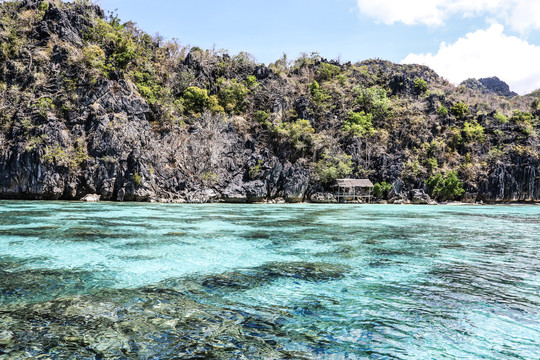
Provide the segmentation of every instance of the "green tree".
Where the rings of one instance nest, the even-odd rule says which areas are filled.
[[[321,158],[317,163],[317,173],[322,183],[327,184],[334,182],[336,179],[344,177],[352,173],[353,167],[351,156],[343,154],[332,154],[324,153]]]
[[[462,187],[463,183],[458,180],[457,175],[457,171],[451,171],[444,178],[441,173],[431,176],[426,182],[431,196],[439,200],[453,200],[458,198],[464,193],[464,189]]]
[[[332,64],[326,63],[321,63],[317,71],[318,78],[322,81],[329,80],[339,74],[341,70],[340,67]]]
[[[224,109],[227,113],[244,113],[246,106],[245,99],[250,90],[243,84],[239,82],[235,79],[229,80],[223,78],[219,78],[217,82],[219,89],[217,96],[219,100],[219,103]]]
[[[185,113],[198,114],[202,113],[208,104],[209,99],[207,90],[193,86],[186,89],[183,96],[183,101],[184,109]]]
[[[387,97],[386,91],[384,89],[377,87],[364,88],[360,87],[356,87],[352,90],[355,95],[355,103],[360,106],[363,111],[367,114],[369,113],[373,114],[374,119],[380,120],[387,116],[389,112],[390,101]]]
[[[387,197],[391,190],[392,186],[388,183],[384,181],[380,183],[376,183],[373,188],[373,193],[376,198],[387,198]]]
[[[375,130],[372,123],[373,115],[370,113],[367,114],[362,111],[358,113],[356,112],[350,112],[348,116],[344,121],[343,127],[343,131],[352,136],[366,137],[375,133]]]

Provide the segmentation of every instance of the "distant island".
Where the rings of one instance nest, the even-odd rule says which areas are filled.
[[[54,199],[77,200],[89,195],[94,199],[121,201],[198,202],[333,201],[333,186],[338,178],[369,179],[374,185],[374,198],[394,203],[407,201],[530,202],[540,201],[540,90],[520,97],[498,78],[470,79],[455,87],[426,66],[400,65],[376,58],[352,64],[326,59],[314,53],[291,60],[285,56],[270,65],[260,64],[247,52],[231,55],[223,51],[186,47],[145,33],[132,22],[122,23],[118,17],[87,1],[27,0],[0,2],[0,199]]]

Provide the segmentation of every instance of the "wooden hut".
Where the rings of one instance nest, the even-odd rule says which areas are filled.
[[[355,201],[359,201],[370,202],[371,198],[371,190],[374,186],[369,179],[336,179],[336,185],[334,185],[335,191],[334,195],[339,202]]]

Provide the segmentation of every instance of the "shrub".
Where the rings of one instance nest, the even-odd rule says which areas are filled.
[[[437,109],[437,113],[441,116],[445,116],[448,115],[448,108],[443,105],[442,105]]]
[[[245,98],[249,92],[249,90],[244,84],[240,83],[235,79],[229,80],[225,80],[224,78],[220,78],[217,82],[219,89],[217,96],[219,100],[219,104],[222,106],[227,113],[243,113],[246,107]]]
[[[248,75],[245,81],[245,82],[248,88],[254,88],[258,86],[259,84],[256,77],[252,75]]]
[[[54,106],[53,101],[51,98],[45,97],[47,98],[42,98],[38,100],[36,105],[35,106],[35,107],[39,112],[41,116],[45,118],[46,117],[48,112],[54,110],[55,108],[55,104]]]
[[[75,143],[75,147],[71,147],[65,148],[59,145],[46,146],[44,150],[45,150],[42,160],[45,163],[52,164],[54,163],[58,166],[62,166],[67,167],[72,169],[78,167],[81,163],[90,158],[84,145],[84,141],[82,139],[78,139]]]
[[[39,5],[39,10],[43,12],[47,11],[48,10],[50,6],[48,2],[46,1],[41,1]]]
[[[255,121],[262,125],[269,125],[269,121],[268,120],[270,116],[267,112],[262,110],[258,110],[254,115],[254,117]]]
[[[540,110],[540,99],[536,98],[538,99],[534,99],[531,103],[531,109],[533,112],[537,110]]]
[[[424,159],[424,164],[427,169],[429,173],[433,173],[437,168],[438,170],[438,162],[436,158],[434,157],[430,157],[425,160]]]
[[[458,180],[456,171],[450,171],[445,178],[441,173],[439,173],[430,177],[426,182],[431,196],[437,199],[442,200],[451,200],[459,198],[464,192],[464,190],[462,187],[462,183]]]
[[[206,89],[202,89],[194,86],[191,86],[186,89],[183,95],[184,112],[199,115],[203,112],[207,105],[209,101],[208,93]]]
[[[256,178],[262,173],[261,168],[263,164],[263,161],[259,159],[255,165],[251,166],[250,167],[248,172],[249,174],[249,178],[253,180],[254,179]]]
[[[465,140],[472,141],[484,142],[485,138],[484,132],[484,128],[474,120],[474,121],[469,122],[465,122],[462,131],[463,137]]]
[[[315,104],[320,106],[324,106],[328,105],[328,101],[332,98],[328,95],[326,91],[320,88],[320,86],[317,81],[314,80],[309,86],[312,99]]]
[[[424,94],[428,90],[428,86],[426,81],[424,79],[420,78],[415,78],[414,81],[414,87],[418,94]]]
[[[310,145],[312,141],[312,136],[315,132],[309,121],[304,119],[297,119],[299,120],[279,124],[275,129],[277,133],[289,139],[293,144],[298,145],[303,144]]]
[[[364,88],[360,87],[356,87],[352,90],[355,95],[355,103],[360,106],[362,110],[366,113],[372,113],[375,119],[381,119],[388,115],[390,102],[384,89],[376,87]]]
[[[200,180],[206,185],[208,186],[212,186],[218,183],[219,179],[219,175],[214,172],[210,171],[206,171],[200,176]]]
[[[317,163],[317,173],[322,183],[327,184],[334,182],[336,179],[344,177],[352,173],[353,167],[351,156],[343,154],[331,155],[324,153],[321,158]]]
[[[318,78],[323,81],[332,79],[335,76],[339,74],[341,70],[340,67],[332,64],[326,63],[321,63],[317,71]]]
[[[105,68],[106,55],[99,45],[92,45],[86,46],[83,50],[84,62],[89,66],[87,67],[95,69],[104,70]]]
[[[499,123],[504,124],[508,122],[508,118],[504,115],[500,113],[497,111],[495,111],[494,116],[494,117]]]
[[[132,180],[133,182],[136,187],[140,187],[142,183],[142,177],[138,174],[140,173],[136,172],[132,175]]]
[[[463,118],[469,113],[469,109],[468,105],[461,101],[452,106],[449,111],[455,116],[459,118]]]
[[[376,198],[387,198],[387,197],[391,190],[392,186],[388,183],[384,181],[380,183],[376,183],[373,188],[373,193]]]
[[[348,117],[344,121],[343,130],[352,136],[366,137],[374,134],[375,130],[372,123],[373,115],[369,113],[365,114],[363,111],[359,113],[354,112],[350,112]]]

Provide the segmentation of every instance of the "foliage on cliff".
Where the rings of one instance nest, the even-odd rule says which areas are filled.
[[[74,126],[80,119],[83,108],[89,109],[83,122],[104,114],[111,118],[111,127],[120,114],[114,104],[98,105],[99,93],[89,99],[88,94],[105,83],[144,100],[142,116],[136,120],[148,122],[157,137],[175,133],[187,136],[216,121],[231,127],[239,138],[250,140],[254,154],[270,152],[282,161],[297,164],[308,171],[310,187],[323,189],[339,176],[368,177],[375,182],[393,182],[400,177],[409,188],[421,188],[433,177],[459,179],[468,193],[478,194],[497,165],[538,163],[540,109],[534,95],[509,98],[462,86],[453,86],[427,67],[416,65],[399,65],[376,59],[353,63],[325,60],[315,53],[303,55],[291,62],[286,56],[267,66],[260,64],[247,52],[231,56],[224,50],[211,50],[182,46],[177,42],[146,34],[131,22],[123,23],[113,14],[105,15],[100,8],[87,1],[64,3],[58,0],[3,1],[0,6],[0,153],[10,146],[25,144],[16,151],[36,154],[44,166],[63,167],[78,175],[98,156],[91,148],[88,132],[77,135]],[[44,129],[53,119],[65,125],[67,133],[62,141],[52,137]],[[138,176],[138,186],[153,174],[144,174],[142,169],[130,169],[126,179]],[[218,174],[222,169],[201,169],[195,178],[203,179],[205,173]],[[100,154],[110,162],[121,161],[117,154]],[[171,162],[171,166],[191,174],[187,169],[190,165]],[[439,197],[459,198],[461,193],[446,194],[439,191]],[[213,187],[224,186],[217,176]],[[246,164],[244,177],[252,179]]]

